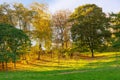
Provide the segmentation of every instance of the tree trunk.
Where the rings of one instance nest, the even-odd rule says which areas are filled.
[[[14,67],[16,70],[16,54],[14,54]],[[14,53],[16,52],[15,50]]]
[[[62,49],[64,49],[64,42],[62,40]]]
[[[6,63],[6,70],[8,70],[7,60]]]
[[[40,51],[38,51],[38,60],[40,60]]]
[[[66,41],[66,50],[68,47],[68,41]]]
[[[2,69],[4,69],[4,62],[2,60]]]
[[[14,67],[16,70],[16,62],[14,62]]]
[[[94,58],[94,50],[92,49],[91,48],[92,58]]]
[[[40,60],[40,54],[42,49],[41,46],[42,48],[40,41],[39,43],[39,47],[38,56],[38,60]]]

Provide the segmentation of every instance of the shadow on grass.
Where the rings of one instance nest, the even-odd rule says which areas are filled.
[[[69,68],[71,67],[67,67],[65,66],[66,67],[59,65],[54,66],[50,65],[52,66],[40,64],[29,63],[29,65],[31,65],[35,67],[42,67],[55,68]]]

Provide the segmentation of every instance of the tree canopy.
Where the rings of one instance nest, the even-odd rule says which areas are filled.
[[[22,54],[27,52],[25,51],[28,51],[30,47],[31,43],[30,44],[30,39],[28,37],[23,31],[16,28],[8,24],[0,24],[0,61],[2,62],[6,62],[6,63],[11,60],[15,63],[17,59],[17,57],[18,57]]]
[[[111,21],[112,27],[111,25],[112,29],[112,32],[114,36],[115,37],[111,37],[113,38],[112,41],[113,42],[112,45],[113,47],[119,49],[120,47],[120,12],[116,14],[114,13],[112,13],[110,17],[111,17]]]
[[[73,23],[71,31],[72,33],[72,37],[74,42],[78,42],[76,43],[79,44],[79,47],[84,47],[84,46],[88,48],[91,52],[92,53],[92,57],[94,57],[94,50],[99,47],[103,44],[107,42],[105,42],[106,37],[108,37],[111,35],[107,34],[110,32],[107,30],[107,26],[108,28],[109,26],[108,22],[109,20],[106,16],[105,14],[100,7],[99,7],[94,4],[85,4],[87,5],[80,6],[77,8],[75,10],[70,17],[71,17],[70,20],[75,22]]]

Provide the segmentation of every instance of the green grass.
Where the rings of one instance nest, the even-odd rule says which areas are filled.
[[[59,65],[58,66],[57,60],[55,60],[51,62],[37,61],[33,63],[24,65],[19,65],[16,67],[22,67],[22,69],[19,69],[15,71],[1,71],[0,74],[0,80],[120,80],[120,56],[116,57],[115,53],[103,53],[101,54],[96,54],[97,57],[93,59],[91,58],[87,59],[71,60],[61,60]],[[102,56],[104,57],[101,57]]]
[[[68,73],[65,69],[65,71],[47,71],[41,72],[37,71],[39,72],[35,71],[36,72],[32,71],[19,71],[5,72],[1,72],[0,75],[0,80],[120,80],[120,75],[119,77],[120,73],[120,68],[110,68],[106,69],[98,69],[86,70],[68,71]]]

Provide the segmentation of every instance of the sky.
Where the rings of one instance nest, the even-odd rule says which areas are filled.
[[[86,4],[95,4],[102,8],[103,10],[103,12],[108,13],[114,12],[115,13],[120,12],[120,0],[0,0],[0,4],[4,3],[5,2],[12,4],[14,2],[23,3],[25,6],[29,6],[32,2],[47,3],[49,7],[49,11],[50,9],[51,13],[55,13],[53,12],[63,9],[68,9],[72,11],[79,6]]]

